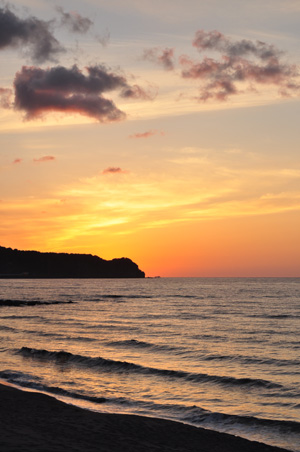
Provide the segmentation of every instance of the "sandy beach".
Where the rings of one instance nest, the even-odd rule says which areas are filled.
[[[6,385],[0,385],[0,423],[1,427],[0,448],[2,452],[20,451],[25,452],[44,452],[67,451],[87,452],[91,451],[116,452],[151,452],[166,451],[189,452],[193,451],[210,452],[277,452],[285,450],[221,433],[194,427],[176,422],[138,416],[114,414],[104,414],[92,412],[66,404],[44,394],[25,392]]]

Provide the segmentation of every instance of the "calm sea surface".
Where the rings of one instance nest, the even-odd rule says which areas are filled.
[[[238,278],[170,278],[148,279],[85,280],[0,280],[0,378],[14,384],[48,393],[65,401],[90,409],[103,412],[131,413],[171,419],[260,441],[300,452],[300,278]]]

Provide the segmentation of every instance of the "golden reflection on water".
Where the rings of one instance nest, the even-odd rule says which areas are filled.
[[[235,282],[224,280],[171,281],[163,280],[137,281],[75,281],[60,281],[55,288],[52,282],[41,282],[34,296],[43,299],[73,299],[77,304],[69,304],[11,308],[3,307],[0,314],[0,330],[8,351],[2,354],[2,369],[11,369],[22,374],[23,381],[32,380],[32,386],[48,388],[50,392],[59,388],[87,399],[74,399],[77,404],[98,410],[140,413],[179,419],[185,411],[189,422],[197,423],[205,410],[228,415],[299,421],[300,394],[298,369],[299,361],[299,321],[297,287],[287,284],[285,289],[271,282]],[[30,295],[32,282],[23,295],[7,291],[6,297]],[[32,348],[33,354],[14,354],[23,347]],[[278,288],[283,294],[290,290],[289,298],[282,300]],[[36,351],[45,350],[54,354],[37,355]],[[124,298],[112,298],[115,294]],[[60,350],[68,353],[59,355]],[[87,400],[92,397],[99,401]]]

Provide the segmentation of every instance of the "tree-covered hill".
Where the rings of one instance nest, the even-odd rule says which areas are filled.
[[[135,263],[127,258],[122,258],[109,260],[105,260],[97,256],[86,254],[48,253],[44,253],[36,251],[20,251],[15,249],[0,247],[0,277],[5,278],[108,278],[145,278],[145,273],[141,271]]]

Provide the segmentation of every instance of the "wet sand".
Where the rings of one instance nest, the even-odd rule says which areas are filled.
[[[22,391],[6,385],[0,385],[0,452],[55,452],[59,451],[96,452],[190,452],[279,452],[285,450],[246,440],[234,436],[194,427],[176,422],[139,416],[128,415],[95,413],[63,403],[47,395]]]

